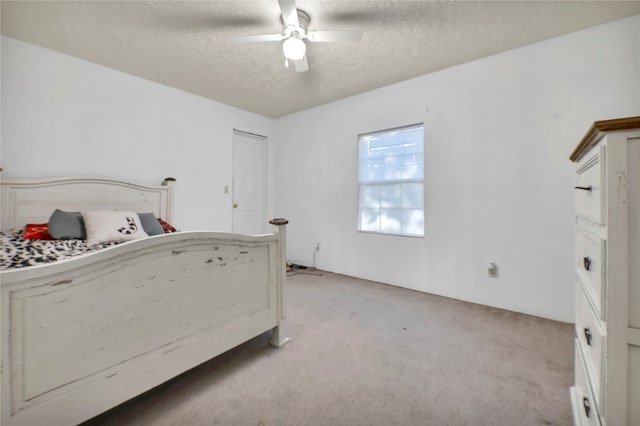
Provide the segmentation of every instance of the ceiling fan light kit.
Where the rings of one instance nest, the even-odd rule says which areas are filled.
[[[306,46],[303,40],[299,38],[295,37],[290,37],[283,42],[283,51],[286,58],[294,61],[303,59],[305,55],[306,50]]]

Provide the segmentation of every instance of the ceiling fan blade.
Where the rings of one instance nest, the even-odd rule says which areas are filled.
[[[307,37],[310,41],[315,42],[359,42],[362,38],[362,30],[320,30],[318,31],[310,31],[307,33]]]
[[[238,27],[248,27],[268,25],[269,21],[265,17],[255,16],[240,16],[232,14],[212,13],[197,13],[190,11],[185,11],[178,14],[164,10],[160,10],[157,14],[151,14],[145,15],[145,19],[149,20],[152,24],[160,24],[168,28],[182,32],[189,31],[210,31],[220,29],[234,29]]]
[[[269,34],[267,35],[261,35],[239,36],[235,36],[230,38],[230,40],[238,42],[255,42],[276,41],[280,41],[284,39],[284,35],[280,34]]]
[[[295,2],[294,0],[278,0],[279,5],[282,13],[283,20],[286,26],[294,26],[298,27],[299,25],[298,14]]]
[[[296,72],[304,72],[309,70],[309,68],[307,60],[306,55],[300,60],[295,61],[291,61],[295,63],[294,64]]]

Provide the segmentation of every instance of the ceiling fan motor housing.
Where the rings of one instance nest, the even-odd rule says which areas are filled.
[[[285,33],[289,36],[293,34],[306,35],[310,21],[309,15],[305,12],[299,9],[296,9],[298,18],[298,26],[287,26],[282,15],[280,17]]]

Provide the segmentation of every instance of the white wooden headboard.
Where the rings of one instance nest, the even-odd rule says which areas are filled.
[[[68,211],[109,210],[126,210],[140,213],[153,212],[156,216],[172,223],[173,203],[172,185],[176,179],[167,177],[161,186],[146,186],[105,178],[77,177],[61,177],[41,179],[0,179],[1,189],[1,229],[5,230],[31,223],[46,223],[54,210],[59,209]]]

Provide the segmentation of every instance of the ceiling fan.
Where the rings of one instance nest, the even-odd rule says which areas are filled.
[[[281,11],[281,18],[283,26],[283,33],[279,34],[273,34],[235,37],[235,39],[241,41],[253,42],[274,41],[283,41],[283,52],[285,56],[285,66],[289,67],[289,62],[293,62],[296,72],[304,72],[308,70],[309,66],[307,61],[305,40],[312,42],[359,42],[362,37],[362,30],[321,30],[309,31],[308,27],[310,20],[309,15],[296,7],[295,0],[277,0]]]

